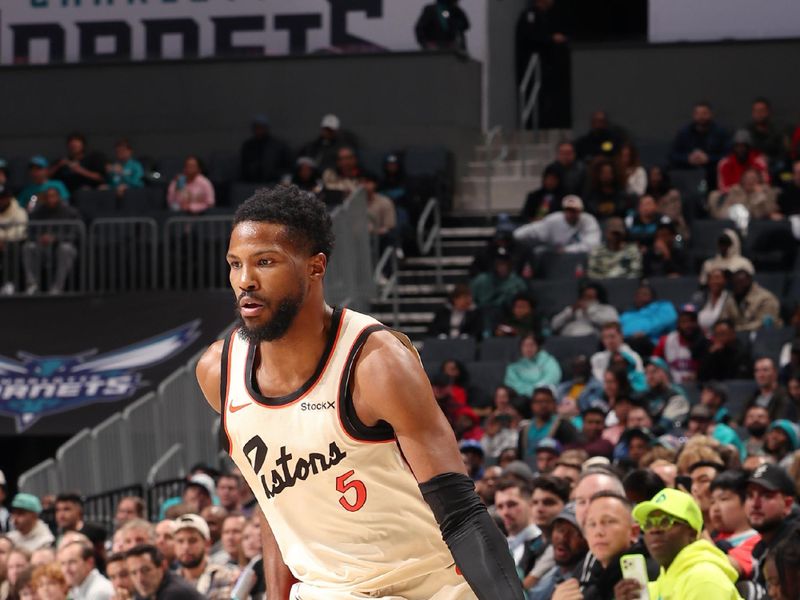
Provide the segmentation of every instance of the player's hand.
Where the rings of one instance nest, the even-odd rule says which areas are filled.
[[[583,600],[583,596],[577,579],[572,578],[562,583],[555,587],[551,600]]]
[[[623,579],[616,584],[614,588],[614,596],[616,600],[638,600],[642,587],[638,581],[630,579]]]

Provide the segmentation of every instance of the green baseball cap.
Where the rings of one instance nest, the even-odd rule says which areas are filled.
[[[703,517],[699,506],[691,495],[675,489],[665,488],[654,496],[651,500],[640,503],[633,510],[633,518],[642,526],[652,512],[658,510],[687,522],[699,534],[703,527]]]
[[[40,500],[34,495],[26,493],[19,493],[14,496],[11,505],[11,510],[23,510],[36,513],[37,515],[41,513],[42,507]]]

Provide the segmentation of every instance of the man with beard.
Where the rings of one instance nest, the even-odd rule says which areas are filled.
[[[210,557],[210,561],[216,564],[220,564],[232,566],[238,565],[241,542],[246,522],[246,517],[240,514],[229,514],[222,523],[221,540],[222,549]]]
[[[580,584],[577,578],[580,571],[581,563],[588,550],[587,543],[581,532],[575,513],[574,505],[570,504],[566,506],[553,522],[552,526],[551,541],[555,566],[531,591],[529,595],[531,600],[564,600],[568,598],[581,598],[580,591]]]
[[[181,577],[194,586],[203,596],[212,600],[229,600],[238,576],[238,570],[210,562],[208,552],[211,540],[209,526],[199,515],[188,514],[182,516],[175,520],[176,530],[174,537],[176,555],[180,568],[178,572]]]
[[[410,599],[447,600],[482,598],[522,600],[523,593],[507,544],[466,475],[453,431],[435,401],[422,365],[408,338],[355,311],[327,306],[322,285],[334,243],[331,220],[323,202],[293,186],[259,190],[236,211],[227,257],[240,325],[228,339],[214,343],[197,365],[198,381],[210,405],[221,414],[229,452],[253,491],[264,514],[261,523],[267,587],[272,599],[341,600],[357,597],[403,596]]]
[[[533,520],[531,496],[531,487],[515,478],[508,477],[498,483],[495,495],[495,506],[497,514],[502,521],[506,531],[508,546],[517,567],[518,574],[523,575],[531,568],[530,560],[523,562],[523,558],[530,558],[531,550],[535,551],[540,546],[539,541],[542,533]]]
[[[614,492],[602,491],[591,498],[583,529],[590,551],[596,558],[602,569],[589,586],[583,588],[583,598],[598,600],[614,600],[614,587],[622,578],[620,557],[625,554],[642,554],[646,556],[649,579],[654,581],[659,575],[659,565],[647,555],[647,551],[640,539],[640,528],[633,518],[631,513],[633,506],[627,498]]]
[[[641,395],[640,403],[644,405],[654,421],[654,427],[659,434],[668,432],[684,423],[689,415],[690,405],[682,389],[673,385],[670,379],[670,370],[664,359],[657,357],[651,357],[645,369],[647,388]]]
[[[754,378],[758,388],[748,400],[745,409],[755,405],[761,406],[767,409],[771,420],[782,419],[796,420],[796,409],[785,388],[778,381],[778,370],[773,359],[768,357],[761,357],[756,359],[754,366]]]
[[[796,492],[794,482],[782,468],[769,464],[764,464],[757,468],[748,480],[745,503],[745,511],[751,527],[761,534],[761,540],[753,549],[753,580],[762,586],[766,587],[763,569],[763,563],[767,553],[789,534],[798,521],[797,514],[793,509]]]
[[[708,342],[699,326],[697,310],[692,304],[682,305],[678,316],[677,330],[662,336],[652,354],[663,359],[668,364],[673,381],[679,384],[696,379],[700,359],[707,349]]]
[[[780,419],[771,423],[767,430],[764,446],[764,452],[774,458],[775,462],[787,470],[792,464],[794,460],[793,454],[800,444],[800,435],[796,424],[786,419]]]
[[[769,414],[767,409],[761,406],[754,405],[745,410],[742,425],[749,435],[745,443],[746,449],[748,455],[756,455],[762,452],[764,447],[766,432],[770,424]]]

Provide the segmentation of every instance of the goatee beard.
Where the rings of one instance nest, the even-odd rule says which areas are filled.
[[[274,314],[267,322],[259,326],[251,328],[247,326],[237,306],[237,317],[239,328],[239,336],[245,341],[250,343],[271,342],[280,339],[287,333],[299,311],[304,299],[302,293],[297,296],[287,296],[280,301]]]

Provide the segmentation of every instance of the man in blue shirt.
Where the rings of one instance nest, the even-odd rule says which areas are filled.
[[[31,158],[28,165],[30,183],[23,188],[19,194],[17,199],[21,207],[26,208],[29,212],[33,210],[37,201],[42,198],[45,191],[50,188],[55,188],[59,193],[61,200],[66,203],[69,201],[70,193],[62,182],[58,180],[52,180],[48,178],[48,169],[49,165],[48,161],[44,156],[36,155]]]

